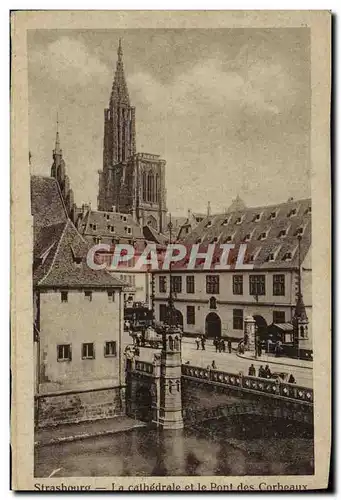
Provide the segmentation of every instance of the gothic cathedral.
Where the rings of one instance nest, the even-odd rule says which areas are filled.
[[[122,44],[120,39],[118,50],[118,59],[108,107],[104,111],[103,170],[99,171],[98,211],[114,211],[131,214],[143,226],[147,225],[159,232],[165,231],[166,217],[165,160],[161,159],[159,155],[144,153],[136,153],[135,108],[130,105],[130,99],[124,73]]]

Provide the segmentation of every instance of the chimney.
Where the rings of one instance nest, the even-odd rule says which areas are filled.
[[[207,216],[210,216],[211,214],[211,208],[210,201],[208,201],[207,208]]]
[[[188,209],[188,215],[187,216],[189,220],[191,216],[191,209]]]
[[[116,212],[116,207],[114,204],[112,207],[112,212]]]

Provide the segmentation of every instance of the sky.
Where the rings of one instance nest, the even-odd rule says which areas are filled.
[[[248,206],[258,206],[282,202],[291,197],[298,199],[310,197],[310,31],[306,28],[248,29],[169,29],[89,30],[29,30],[28,35],[29,134],[32,174],[50,175],[56,130],[56,118],[58,113],[61,146],[77,204],[88,202],[97,207],[98,170],[102,170],[104,111],[108,104],[116,64],[118,39],[122,38],[124,67],[131,103],[136,109],[137,151],[159,154],[166,160],[167,209],[178,215],[186,215],[188,209],[204,213],[209,200],[213,212],[223,212],[238,194]]]

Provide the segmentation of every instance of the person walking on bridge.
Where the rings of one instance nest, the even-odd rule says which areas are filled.
[[[248,375],[251,376],[255,377],[256,375],[256,368],[255,370],[254,364],[250,364],[252,365],[250,366],[248,371]]]

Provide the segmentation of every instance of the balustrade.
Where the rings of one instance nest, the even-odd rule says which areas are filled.
[[[207,381],[213,383],[223,384],[229,387],[238,387],[242,390],[249,391],[255,391],[274,396],[289,398],[309,403],[313,403],[313,390],[308,388],[288,383],[280,382],[274,379],[268,379],[249,376],[245,376],[241,374],[233,374],[212,369],[207,369],[186,364],[187,365],[182,365],[182,375]]]

